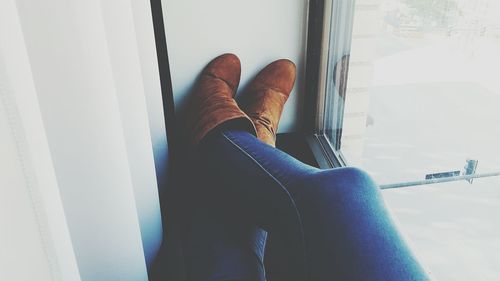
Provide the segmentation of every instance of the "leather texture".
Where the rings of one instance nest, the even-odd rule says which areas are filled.
[[[274,147],[275,147],[276,135],[283,108],[290,94],[294,84],[296,75],[296,68],[294,63],[286,59],[281,59],[271,63],[258,73],[249,86],[247,91],[239,98],[239,104],[241,108],[250,118],[254,124],[257,133],[257,137],[262,141]]]
[[[251,120],[238,106],[234,98],[237,89],[239,84],[241,72],[241,66],[239,58],[233,54],[224,54],[212,60],[204,69],[189,99],[187,108],[186,127],[189,130],[188,135],[193,146],[197,145],[203,138],[206,134],[221,124],[230,120],[241,119],[244,127],[250,132],[255,134],[255,129]]]

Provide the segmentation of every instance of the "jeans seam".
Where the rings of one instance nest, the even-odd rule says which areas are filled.
[[[273,175],[251,155],[247,152],[229,136],[225,132],[221,132],[222,136],[227,140],[235,147],[250,159],[254,163],[274,181],[278,184],[285,193],[295,212],[299,225],[300,233],[300,237],[302,242],[303,250],[302,254],[307,265],[307,260],[306,253],[304,237],[304,232],[302,220],[300,213],[291,195],[285,187],[282,182]],[[306,268],[306,272],[308,272],[308,268]]]
[[[268,162],[266,159],[262,159],[262,157],[256,157],[252,155],[254,153],[254,149],[245,145],[242,145],[235,143],[235,137],[227,135],[226,136],[226,132],[222,132],[225,138],[229,140],[232,144],[236,146],[251,159],[255,163],[264,171],[270,176],[286,191],[288,196],[291,198],[293,198],[290,194],[290,192],[286,189],[282,179],[281,179],[283,175],[283,171],[271,169],[267,168]]]
[[[228,136],[223,132],[222,131],[222,135],[237,148],[242,152],[249,158],[259,167],[278,184],[285,193],[290,200],[295,210],[298,210],[293,199],[288,191],[284,186],[282,182],[273,175],[251,155],[244,150],[241,146],[236,143]],[[298,211],[296,215],[299,215]]]

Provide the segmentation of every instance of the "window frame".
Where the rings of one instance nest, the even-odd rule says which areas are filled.
[[[340,149],[345,100],[345,85],[347,84],[348,62],[335,69],[335,61],[339,62],[350,53],[354,15],[355,0],[344,1],[340,0],[310,0],[309,5],[306,67],[305,92],[309,94],[305,101],[305,110],[304,127],[307,135],[306,139],[320,168],[330,168],[347,166],[347,162]],[[332,144],[327,135],[330,129],[337,140]],[[333,120],[334,126],[327,124],[326,120]],[[327,79],[335,76],[336,79]]]

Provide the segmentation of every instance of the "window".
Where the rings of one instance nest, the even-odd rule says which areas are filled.
[[[385,199],[406,236],[410,238],[413,249],[437,280],[499,280],[500,270],[500,172],[500,2],[493,0],[368,0],[346,1],[317,1],[312,12],[324,20],[316,25],[322,39],[309,38],[309,70],[314,63],[320,64],[317,77],[308,88],[319,92],[313,108],[316,145],[315,153],[323,166],[358,166],[369,172],[381,186]]]

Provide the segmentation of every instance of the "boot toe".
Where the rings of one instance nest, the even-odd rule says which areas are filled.
[[[208,75],[212,77],[220,79],[227,83],[231,90],[235,91],[237,88],[240,80],[241,70],[241,64],[239,59],[236,55],[229,53],[218,56],[214,59],[208,64],[202,74]]]
[[[293,87],[295,81],[296,73],[296,68],[295,64],[291,61],[287,59],[282,59],[275,61],[267,66],[257,75],[253,84],[260,89],[265,88],[271,88],[275,90],[284,94],[289,95]]]

